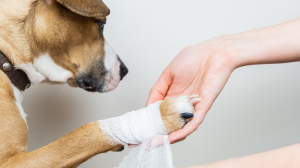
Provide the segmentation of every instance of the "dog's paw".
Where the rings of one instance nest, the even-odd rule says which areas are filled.
[[[169,134],[176,131],[180,129],[189,121],[194,117],[194,105],[200,101],[201,100],[198,95],[194,95],[192,96],[185,96],[173,98],[170,98],[162,101],[160,105],[160,111],[163,122]]]

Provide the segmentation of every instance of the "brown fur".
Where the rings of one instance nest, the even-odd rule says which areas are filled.
[[[160,106],[160,110],[163,122],[169,134],[176,131],[182,128],[182,127],[185,123],[185,121],[181,118],[180,113],[179,114],[176,110],[176,98],[169,98],[171,99],[167,99],[161,102]]]
[[[74,73],[75,77],[80,72],[88,71],[93,62],[100,62],[99,60],[103,59],[104,53],[104,41],[103,34],[99,30],[99,26],[95,19],[96,18],[88,18],[72,12],[55,1],[50,5],[41,0],[35,2],[33,5],[33,10],[31,10],[26,21],[26,29],[30,39],[31,45],[31,50],[33,57],[38,57],[44,53],[48,53],[56,64]]]
[[[0,2],[0,18],[1,22],[0,29],[0,50],[7,55],[14,65],[18,65],[26,63],[32,63],[34,59],[44,53],[48,53],[56,64],[76,74],[87,71],[92,62],[103,59],[104,51],[104,39],[102,33],[99,32],[99,28],[96,19],[104,19],[107,14],[107,10],[103,10],[103,18],[88,18],[72,12],[60,4],[53,0],[6,0]],[[22,168],[26,167],[35,168],[46,168],[53,167],[57,168],[70,167],[76,167],[88,159],[97,154],[109,151],[115,151],[121,148],[121,145],[114,145],[110,143],[99,127],[97,122],[87,124],[79,128],[67,135],[41,148],[31,152],[27,152],[28,130],[16,104],[16,99],[10,81],[4,73],[0,70],[0,136],[0,168]],[[180,120],[179,114],[176,114],[172,100],[162,102],[161,113],[165,124],[169,132],[172,132],[179,129],[183,126],[183,121]]]
[[[0,11],[1,9],[0,19],[2,23],[0,26],[0,50],[7,55],[14,65],[33,62],[33,59],[45,53],[49,53],[54,62],[65,69],[71,71],[76,75],[79,71],[84,72],[88,70],[91,66],[91,63],[103,59],[104,53],[104,39],[102,33],[99,32],[99,27],[97,21],[101,20],[105,20],[105,17],[101,18],[84,17],[73,12],[53,0],[51,4],[47,4],[45,0],[12,0],[8,1],[0,1]]]
[[[54,168],[65,167],[76,167],[93,156],[97,154],[102,153],[113,150],[114,151],[118,150],[121,146],[116,144],[115,146],[108,142],[105,135],[104,136],[99,127],[97,122],[93,123],[87,124],[81,127],[67,135],[53,142],[48,145],[34,151],[28,153],[22,152],[18,152],[15,156],[11,157],[0,164],[3,167],[8,168],[12,167],[13,168],[18,167],[43,168],[56,167]]]
[[[83,0],[85,1],[79,0],[56,0],[60,3],[75,13],[79,14],[83,16],[90,17],[98,17],[96,18],[102,17],[106,17],[110,12],[109,8],[104,4],[102,0]]]
[[[0,136],[1,134],[0,143],[0,163],[5,162],[10,157],[27,150],[27,142],[28,136],[27,127],[22,117],[16,104],[16,100],[14,96],[14,92],[10,81],[4,73],[0,70],[0,96],[1,94],[0,103]],[[4,167],[3,166],[0,165],[0,167]]]
[[[25,30],[25,21],[28,15],[32,8],[32,4],[37,0],[11,0],[7,1],[0,1],[0,8],[1,12],[0,17],[1,22],[0,29],[0,50],[7,55],[10,60],[14,65],[18,65],[23,63],[32,62],[32,57],[29,40]]]

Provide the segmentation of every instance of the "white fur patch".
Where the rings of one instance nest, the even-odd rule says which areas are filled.
[[[192,100],[196,98],[194,98],[190,96],[191,97],[186,96],[182,96],[182,97],[177,98],[176,103],[176,109],[179,113],[194,112],[194,108],[193,103],[195,102],[190,102],[191,98]]]
[[[105,51],[105,57],[104,64],[106,69],[109,73],[107,75],[106,79],[108,84],[108,88],[107,91],[110,91],[116,88],[118,85],[120,81],[120,62],[116,53],[112,47],[106,42],[104,47]]]
[[[13,84],[11,84],[13,88],[15,97],[16,99],[16,105],[18,106],[19,110],[20,113],[26,124],[27,126],[27,121],[26,119],[27,115],[24,111],[22,107],[21,103],[23,99],[23,93]]]
[[[67,82],[67,80],[73,76],[72,72],[69,71],[64,69],[56,64],[52,59],[49,54],[45,54],[41,56],[34,60],[34,64],[33,65],[36,70],[40,73],[47,79],[53,82]]]
[[[120,62],[118,60],[117,54],[111,46],[105,41],[105,47],[104,45],[105,53],[105,58],[104,63],[106,70],[110,70],[114,68],[116,64],[116,62]]]
[[[44,80],[45,80],[45,76],[38,72],[36,70],[32,65],[32,63],[27,63],[29,64],[21,64],[17,66],[14,67],[17,69],[19,69],[25,72],[27,75],[29,79],[32,84],[36,84]]]

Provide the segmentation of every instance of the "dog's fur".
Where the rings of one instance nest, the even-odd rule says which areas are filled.
[[[105,41],[101,29],[101,23],[106,21],[105,17],[109,14],[109,10],[101,0],[6,0],[0,2],[0,18],[1,22],[0,29],[0,50],[8,57],[15,67],[23,70],[28,76],[31,82],[35,84],[43,81],[64,83],[67,82],[73,86],[82,88],[88,91],[106,92],[114,89],[128,70],[118,57]],[[123,146],[110,144],[106,136],[102,132],[97,122],[87,124],[79,128],[67,135],[41,148],[31,152],[27,152],[28,132],[23,110],[20,104],[22,99],[22,93],[15,87],[11,83],[6,75],[0,70],[0,168],[22,168],[26,167],[35,168],[51,168],[76,167],[83,162],[97,154],[109,151],[117,151]],[[186,123],[180,116],[181,111],[177,106],[177,99],[162,101],[161,108],[161,112],[163,121],[168,131],[173,132],[181,128]]]

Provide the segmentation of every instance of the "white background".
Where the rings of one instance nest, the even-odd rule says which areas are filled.
[[[189,45],[196,44],[216,36],[235,33],[276,24],[300,17],[300,1],[295,0],[144,0],[105,0],[111,11],[105,30],[105,36],[109,43],[113,46],[129,69],[129,73],[120,84],[116,90],[106,94],[90,93],[64,85],[49,85],[41,84],[33,87],[25,92],[24,108],[28,115],[28,121],[30,132],[29,147],[30,151],[46,145],[77,128],[89,122],[121,115],[126,112],[144,107],[150,89],[156,81],[163,70],[181,49]],[[181,167],[204,164],[228,158],[247,155],[295,144],[300,142],[300,63],[291,63],[278,65],[263,65],[243,67],[234,71],[223,91],[214,104],[200,128],[183,142],[172,145],[175,167]],[[79,168],[90,168],[95,167],[112,168],[118,164],[127,153],[127,148],[124,152],[103,154],[95,157],[83,164]]]

